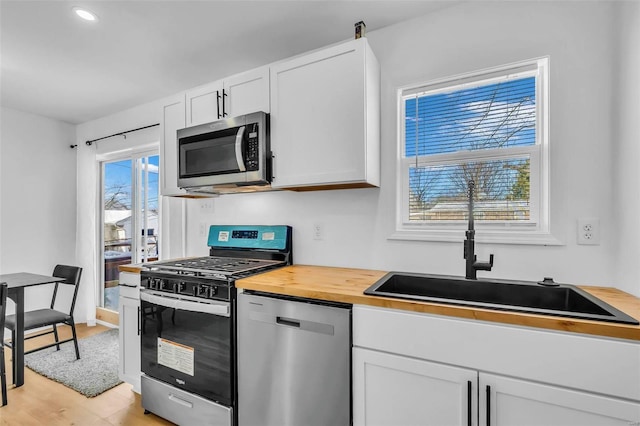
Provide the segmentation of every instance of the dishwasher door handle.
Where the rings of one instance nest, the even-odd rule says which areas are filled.
[[[299,319],[277,315],[276,313],[262,312],[255,310],[250,310],[247,316],[248,320],[261,322],[267,324],[271,327],[281,325],[287,327],[305,331],[329,335],[335,335],[335,329],[333,324],[303,319]]]
[[[283,317],[277,316],[276,319],[276,323],[282,325],[293,327],[300,328],[300,321]]]

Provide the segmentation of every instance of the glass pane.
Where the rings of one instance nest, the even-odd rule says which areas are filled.
[[[530,219],[530,161],[528,157],[501,160],[468,162],[443,166],[415,166],[409,168],[409,221],[413,223],[427,221],[457,221],[468,220],[468,182],[472,179],[475,183],[474,210],[474,219],[489,221],[525,221]]]
[[[405,156],[409,157],[458,152],[459,151],[489,149],[534,145],[536,119],[535,77],[527,77],[468,88],[457,89],[444,93],[427,94],[405,99]]]
[[[132,160],[123,160],[104,164],[103,189],[104,209],[103,214],[104,257],[103,307],[117,311],[119,294],[118,279],[119,275],[118,266],[131,263],[132,194]]]
[[[158,186],[159,156],[155,156],[145,157],[138,160],[139,201],[137,214],[140,233],[140,242],[138,250],[138,262],[154,261],[158,259],[159,218],[158,215]]]

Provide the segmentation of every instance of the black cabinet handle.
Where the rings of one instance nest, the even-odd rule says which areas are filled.
[[[467,401],[467,407],[468,411],[467,416],[467,420],[468,426],[472,426],[472,382],[468,380],[467,392],[467,396],[468,400]]]
[[[220,107],[220,101],[222,97],[220,94],[220,91],[216,91],[217,111],[217,118],[219,119],[221,118]]]
[[[138,313],[137,311],[138,316],[137,314],[138,333],[138,336],[140,336],[141,329],[140,325],[141,319],[141,310],[139,305],[137,308]]]
[[[222,91],[223,95],[222,106],[222,117],[226,117],[227,115],[226,110],[225,112],[225,107],[227,95],[224,89]]]
[[[486,426],[490,426],[491,422],[491,388],[488,384],[486,387]]]

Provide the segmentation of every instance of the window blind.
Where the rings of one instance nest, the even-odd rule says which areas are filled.
[[[409,221],[454,221],[467,219],[467,187],[470,180],[475,182],[475,219],[490,221],[528,221],[530,217],[530,176],[531,158],[522,147],[536,146],[536,75],[519,75],[497,80],[493,79],[485,84],[454,86],[445,91],[441,88],[433,92],[426,90],[404,97],[405,138],[404,158],[412,160],[409,164]]]

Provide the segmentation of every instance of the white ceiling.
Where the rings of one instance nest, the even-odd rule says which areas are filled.
[[[447,0],[397,1],[313,1],[305,0],[273,1],[215,0],[193,1],[85,1],[50,0],[46,1],[0,0],[1,101],[4,106],[76,124],[102,117],[243,71],[300,53],[353,37],[355,22],[363,20],[370,31],[456,4]],[[72,12],[72,6],[83,6],[98,14],[99,20],[93,23],[79,20]]]

